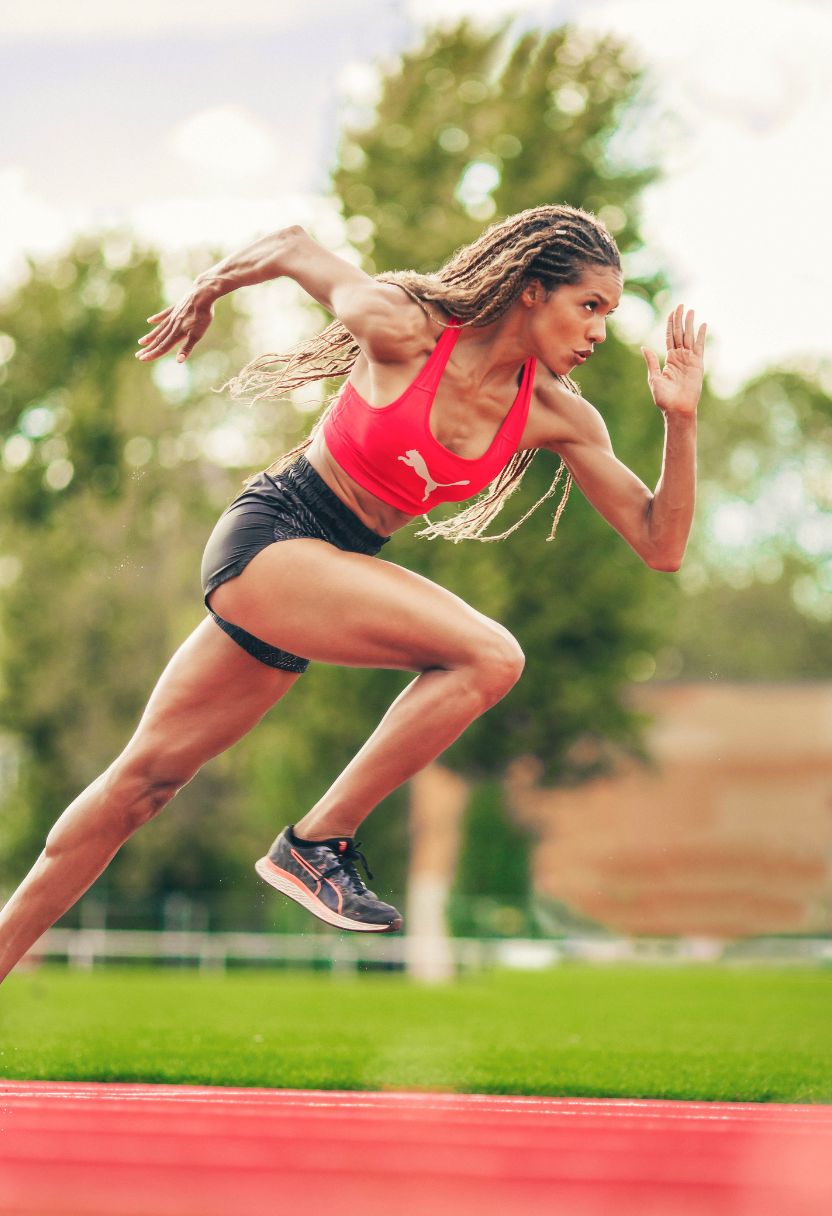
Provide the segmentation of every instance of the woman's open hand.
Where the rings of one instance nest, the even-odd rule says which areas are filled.
[[[684,314],[684,305],[679,305],[668,317],[666,336],[667,351],[664,368],[660,369],[658,359],[653,351],[642,348],[648,371],[648,384],[655,403],[663,412],[693,415],[701,393],[704,373],[704,348],[707,325],[703,323],[694,335],[694,314],[692,310]]]
[[[146,319],[155,327],[139,339],[137,343],[145,349],[136,353],[136,358],[143,361],[152,361],[167,353],[180,342],[184,342],[177,356],[178,363],[184,361],[207,330],[213,318],[213,306],[216,296],[206,285],[195,283],[191,290],[177,303]]]

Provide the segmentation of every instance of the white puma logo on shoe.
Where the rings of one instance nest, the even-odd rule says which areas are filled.
[[[417,449],[410,449],[403,455],[399,456],[398,459],[413,469],[421,479],[425,480],[425,490],[422,501],[425,502],[435,489],[440,487],[463,486],[471,484],[469,479],[462,480],[449,483],[440,483],[435,480],[430,473],[423,457]]]

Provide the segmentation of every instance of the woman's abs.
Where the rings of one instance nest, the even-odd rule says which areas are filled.
[[[335,461],[326,444],[323,433],[319,431],[304,454],[311,465],[334,493],[357,515],[368,528],[382,535],[390,535],[410,522],[414,517],[392,507],[362,487]]]

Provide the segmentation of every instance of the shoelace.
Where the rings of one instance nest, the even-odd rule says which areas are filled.
[[[365,870],[368,880],[372,881],[373,875],[370,870],[365,856],[354,843],[350,843],[347,849],[343,854],[337,855],[337,860],[330,868],[323,872],[322,877],[326,878],[338,872],[345,873],[354,892],[359,895],[364,894],[367,888],[356,868],[355,862],[360,860]]]

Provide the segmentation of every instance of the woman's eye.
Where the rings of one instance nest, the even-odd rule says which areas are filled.
[[[584,307],[588,308],[591,310],[597,309],[597,301],[590,301],[585,303]]]

